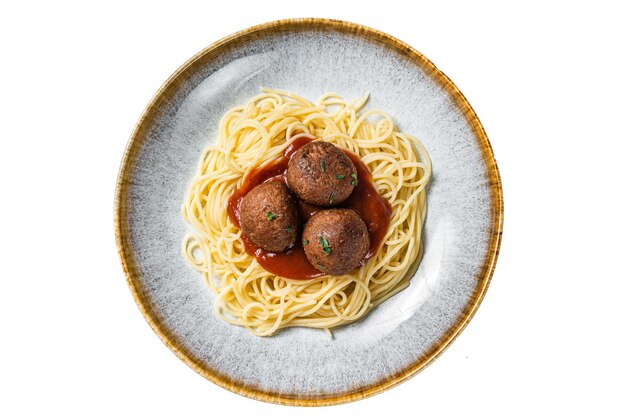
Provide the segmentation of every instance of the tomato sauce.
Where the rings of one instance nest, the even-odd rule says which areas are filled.
[[[359,266],[376,254],[388,229],[391,213],[391,205],[377,191],[373,183],[371,174],[359,157],[348,151],[342,150],[350,158],[357,170],[358,183],[348,199],[333,207],[350,208],[358,212],[367,226],[370,239],[370,249]],[[247,253],[255,257],[261,266],[269,272],[279,276],[294,279],[311,279],[324,274],[312,266],[306,257],[299,237],[295,245],[284,252],[276,253],[267,251],[257,246],[242,232],[242,239]],[[231,221],[240,229],[240,206],[244,196],[257,185],[267,181],[281,181],[287,184],[286,175],[287,168],[290,157],[301,147],[316,139],[304,136],[297,139],[284,151],[283,156],[261,168],[252,169],[240,188],[231,196],[228,202],[228,213]],[[325,208],[306,203],[296,198],[302,225],[316,212]]]

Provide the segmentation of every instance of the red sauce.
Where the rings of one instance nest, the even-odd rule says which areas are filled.
[[[359,266],[376,254],[388,229],[391,213],[391,207],[388,201],[381,197],[372,182],[371,174],[359,157],[348,151],[342,150],[351,159],[357,170],[358,183],[348,199],[335,207],[350,208],[359,213],[367,226],[370,239],[370,249]],[[301,244],[301,239],[297,239],[296,244],[285,252],[277,253],[267,251],[257,246],[242,232],[242,239],[247,253],[254,256],[262,267],[269,272],[284,277],[295,279],[310,279],[324,274],[312,266],[307,259]],[[301,147],[316,139],[308,137],[300,137],[284,150],[283,156],[263,167],[252,169],[248,176],[244,179],[242,186],[230,197],[228,204],[228,213],[231,221],[240,229],[240,207],[243,197],[256,186],[266,181],[282,181],[286,184],[286,171],[290,157]],[[307,221],[314,213],[325,208],[306,203],[298,199],[299,211],[303,223]]]

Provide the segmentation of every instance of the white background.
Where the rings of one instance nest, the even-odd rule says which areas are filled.
[[[241,1],[130,3],[2,2],[0,8],[0,246],[0,415],[253,415],[456,415],[625,415],[626,226],[624,221],[626,114],[626,14],[614,3],[522,2],[517,6],[495,3],[370,1],[246,2]],[[321,409],[283,407],[243,398],[213,385],[184,365],[158,340],[134,304],[118,260],[113,231],[113,198],[118,167],[128,138],[145,105],[168,76],[200,49],[235,31],[278,18],[316,16],[343,19],[374,27],[404,40],[425,54],[459,86],[479,115],[490,138],[501,171],[505,204],[504,238],[495,275],[482,307],[463,334],[437,361],[413,379],[385,393],[355,403]]]

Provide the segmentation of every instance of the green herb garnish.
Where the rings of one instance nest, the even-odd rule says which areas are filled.
[[[321,164],[321,171],[324,172],[325,172],[326,168],[326,165],[324,160],[322,160],[320,164]]]
[[[337,179],[341,179],[345,178],[345,175],[341,174],[336,174],[335,177]]]
[[[273,220],[277,218],[279,216],[275,214],[270,211],[269,210],[266,214],[268,220]]]
[[[332,205],[334,200],[335,191],[332,191],[329,197],[329,204]]]
[[[351,183],[352,186],[356,186],[358,184],[358,180],[357,175],[356,173],[352,173],[351,176],[353,179]]]
[[[305,239],[304,238],[303,245],[305,245],[305,246],[309,244],[309,240]]]
[[[285,229],[288,233],[293,233],[293,228],[290,226]]]
[[[331,253],[331,248],[330,248],[328,240],[322,236],[319,237],[320,243],[321,245],[325,254],[328,255]]]

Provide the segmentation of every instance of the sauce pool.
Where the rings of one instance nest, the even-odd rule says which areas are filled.
[[[370,240],[370,248],[363,260],[359,263],[360,267],[377,252],[387,231],[391,215],[391,205],[377,191],[372,181],[371,174],[359,157],[348,151],[342,150],[352,161],[357,171],[358,182],[348,199],[333,208],[349,208],[354,210],[361,216],[367,227]],[[257,246],[242,232],[241,236],[246,252],[255,257],[260,265],[269,272],[279,276],[294,279],[309,279],[325,275],[312,266],[306,257],[300,238],[296,239],[296,244],[284,252],[276,253],[267,251]],[[246,194],[256,186],[267,181],[281,181],[287,184],[286,173],[289,159],[299,148],[316,139],[311,137],[302,136],[293,141],[284,151],[283,156],[261,168],[254,168],[244,180],[242,186],[235,191],[228,201],[228,214],[234,225],[241,229],[240,220],[240,205]],[[296,197],[300,218],[303,224],[316,212],[327,208],[307,204]]]

